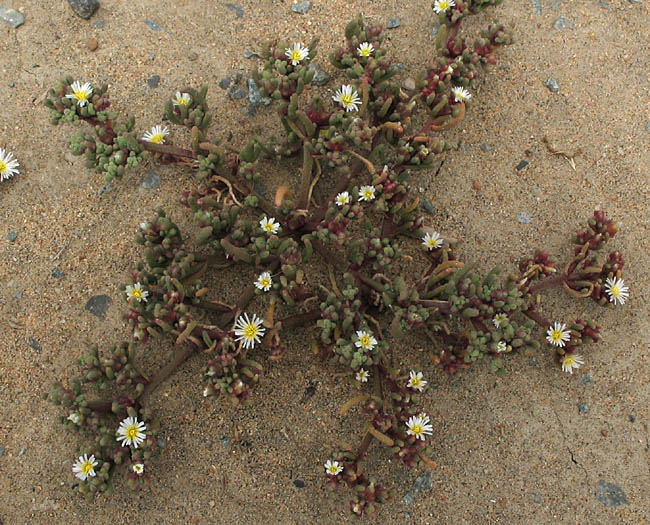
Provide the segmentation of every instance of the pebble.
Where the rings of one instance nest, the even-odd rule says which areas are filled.
[[[537,504],[541,504],[542,503],[542,499],[540,495],[535,493],[533,493],[532,496],[532,501]]]
[[[248,88],[248,98],[249,102],[253,107],[257,107],[261,105],[267,105],[271,104],[272,100],[268,97],[262,96],[253,78],[248,78],[247,82]]]
[[[585,403],[581,403],[577,405],[580,413],[585,414],[589,412],[589,408],[587,404]]]
[[[520,224],[530,224],[532,220],[531,216],[523,212],[522,212],[518,215],[517,219]]]
[[[411,91],[415,90],[416,86],[415,80],[413,78],[409,77],[404,81],[403,85],[404,89]]]
[[[433,204],[428,200],[424,199],[421,205],[424,210],[428,213],[435,216],[436,210]]]
[[[261,55],[258,55],[260,54],[249,50],[245,50],[244,55],[243,53],[244,58],[249,59],[254,57],[259,58],[261,58]]]
[[[645,126],[645,130],[648,132],[650,132],[650,121],[648,121]]]
[[[102,322],[105,318],[105,315],[112,301],[111,297],[104,295],[97,295],[90,298],[85,305],[85,309],[92,314],[98,317]]]
[[[231,441],[228,437],[224,436],[220,438],[220,441],[223,445],[227,453],[228,452],[229,452],[231,448]]]
[[[218,84],[221,89],[225,89],[224,90],[229,88],[232,82],[232,77],[226,77],[221,80],[220,80]]]
[[[431,474],[428,470],[426,473],[416,479],[411,490],[404,495],[403,499],[404,503],[408,504],[413,503],[418,492],[426,491],[431,489]]]
[[[197,60],[198,59],[198,55],[196,52],[192,51],[189,51],[187,55],[188,60],[193,61]]]
[[[4,446],[0,446],[0,457],[3,456],[6,449]]]
[[[599,501],[607,507],[612,507],[625,505],[629,505],[625,492],[617,485],[600,480],[596,488],[596,495]]]
[[[88,19],[96,12],[99,7],[99,0],[68,0],[68,2],[74,12],[81,18]]]
[[[574,28],[573,27],[573,22],[569,19],[565,17],[561,16],[554,22],[553,27],[555,29],[561,31]]]
[[[26,448],[27,447],[22,447],[19,451],[18,456],[21,456],[25,454]]]
[[[482,144],[481,143],[480,148],[483,152],[489,152],[493,151],[494,148],[491,145],[487,144]]]
[[[306,14],[309,10],[313,4],[309,1],[302,1],[292,5],[291,10],[295,13],[302,14]]]
[[[242,6],[239,4],[227,3],[226,2],[225,7],[231,10],[233,10],[238,18],[242,18],[244,14],[244,10]]]
[[[541,15],[543,10],[543,6],[541,0],[531,0],[531,2],[533,9],[535,15]]]
[[[158,446],[161,448],[166,448],[167,444],[167,440],[163,438],[159,438],[161,439],[158,439]]]
[[[157,173],[153,171],[149,171],[145,177],[142,183],[142,187],[146,189],[159,189],[161,182],[161,177]]]
[[[93,52],[97,49],[99,44],[97,39],[93,38],[91,38],[87,40],[86,45],[89,51]]]
[[[158,75],[153,75],[153,76],[148,79],[147,78],[147,83],[150,88],[154,89],[158,87],[160,80],[160,76]]]
[[[57,278],[63,278],[65,275],[65,273],[58,268],[56,266],[52,271],[51,273],[52,277]]]
[[[97,191],[97,195],[100,196],[104,194],[106,194],[111,193],[113,189],[111,185],[109,184],[105,184]]]
[[[593,378],[591,375],[587,374],[582,379],[582,384],[585,385],[586,385],[593,382]]]
[[[18,233],[12,231],[8,233],[8,240],[13,243],[17,238]]]
[[[156,22],[152,20],[148,19],[144,19],[145,24],[152,30],[155,31],[162,31],[162,27]]]
[[[317,390],[317,384],[309,384],[311,385],[307,386],[303,394],[301,401],[301,403],[304,403],[314,396]]]
[[[29,337],[28,341],[30,347],[39,353],[43,352],[42,351],[42,348],[39,342],[39,341],[32,337]]]
[[[11,88],[15,87],[15,82],[11,81],[6,85]]]
[[[331,77],[329,73],[322,68],[318,62],[311,62],[308,69],[314,71],[314,76],[312,82],[317,85],[324,85],[329,81]]]
[[[523,160],[518,163],[518,165],[514,168],[519,171],[526,167],[529,163],[527,162],[529,161]]]
[[[629,421],[633,423],[636,421],[636,417],[632,414],[631,413],[628,417]]]
[[[297,479],[292,483],[298,488],[304,488],[306,485],[304,481]]]
[[[388,28],[386,29],[392,29],[400,27],[401,23],[399,19],[395,18],[391,18],[388,23],[386,27]]]
[[[246,93],[241,87],[233,85],[230,90],[228,94],[228,96],[237,100],[242,99],[246,97]]]
[[[254,191],[258,193],[258,194],[262,196],[266,196],[267,189],[267,185],[263,179],[257,179],[259,180],[254,181],[253,186]]]
[[[556,93],[559,91],[559,84],[554,78],[550,77],[544,82],[544,84],[551,92]]]
[[[22,25],[25,21],[24,15],[17,11],[13,9],[2,4],[0,4],[0,18],[14,28],[17,28]]]
[[[439,21],[438,22],[437,20],[432,29],[432,35],[434,38],[438,36],[437,35],[440,29],[441,25]]]
[[[95,21],[90,24],[91,26],[98,29],[102,29],[105,25],[105,23],[104,19],[100,19]]]

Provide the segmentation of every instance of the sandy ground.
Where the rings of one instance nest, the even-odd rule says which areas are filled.
[[[115,108],[137,115],[142,130],[159,122],[164,100],[180,85],[210,83],[209,99],[216,112],[215,137],[233,133],[233,145],[275,124],[272,108],[251,119],[244,115],[245,101],[230,101],[216,83],[227,75],[257,66],[242,53],[275,36],[307,41],[322,34],[321,65],[330,47],[342,43],[344,23],[360,12],[379,24],[398,17],[402,25],[390,32],[390,46],[407,69],[402,78],[415,77],[434,52],[430,2],[316,0],[307,15],[292,14],[289,1],[241,0],[243,18],[220,2],[181,0],[170,2],[107,0],[89,22],[75,16],[64,1],[6,0],[26,14],[26,24],[15,30],[1,22],[0,145],[16,153],[22,173],[0,186],[0,328],[2,332],[0,359],[0,522],[5,524],[44,523],[346,523],[348,493],[327,497],[320,466],[333,447],[360,434],[358,412],[339,418],[337,408],[354,393],[353,386],[332,376],[339,370],[313,359],[306,333],[292,335],[287,357],[270,367],[248,406],[238,408],[200,396],[201,360],[190,361],[152,398],[167,446],[155,463],[154,484],[135,496],[118,481],[115,495],[87,502],[72,491],[75,436],[65,434],[57,421],[60,410],[40,399],[53,381],[69,379],[80,354],[91,341],[107,345],[127,338],[119,284],[140,255],[132,240],[136,225],[162,205],[182,225],[189,221],[176,202],[180,191],[194,184],[191,174],[175,168],[156,169],[163,178],[159,190],[140,187],[147,168],[113,184],[112,193],[96,195],[104,181],[66,151],[71,126],[51,127],[45,108],[32,103],[63,74],[98,83],[109,82]],[[569,256],[568,235],[598,207],[606,210],[623,224],[614,246],[624,253],[631,300],[623,308],[605,309],[553,292],[543,298],[547,316],[567,320],[581,315],[602,323],[607,342],[592,348],[577,376],[563,375],[551,361],[552,350],[508,359],[503,378],[490,373],[485,363],[449,378],[426,362],[425,340],[410,340],[401,359],[405,367],[421,362],[432,385],[424,399],[435,426],[434,458],[440,465],[431,472],[431,487],[416,494],[412,504],[403,499],[420,473],[387,463],[384,451],[374,448],[367,466],[393,488],[394,500],[379,511],[380,523],[650,523],[648,406],[650,402],[648,237],[650,142],[650,1],[606,0],[541,1],[544,10],[537,15],[529,0],[508,0],[475,18],[468,28],[477,28],[496,18],[515,27],[516,43],[500,51],[500,62],[482,84],[464,124],[445,135],[457,148],[445,154],[440,174],[424,173],[415,180],[438,210],[430,222],[446,235],[463,240],[462,258],[507,267],[540,245],[565,262]],[[106,293],[113,301],[103,322],[83,309],[88,297]],[[544,136],[566,151],[583,148],[574,172],[565,159],[550,155],[541,141]],[[601,489],[609,482],[624,492],[627,504],[613,506]],[[147,349],[151,363],[169,360],[170,347]],[[573,21],[569,30],[552,29],[560,15]],[[552,93],[543,85],[548,76],[557,79],[560,92]],[[145,80],[160,74],[160,87],[151,89]],[[222,289],[225,299],[236,294],[236,283]],[[143,19],[155,20],[164,30],[151,31]],[[520,212],[532,217],[530,225],[518,222]],[[99,42],[93,53],[85,45],[91,37]],[[524,170],[514,170],[522,159],[530,163]],[[55,267],[66,275],[53,278]]]

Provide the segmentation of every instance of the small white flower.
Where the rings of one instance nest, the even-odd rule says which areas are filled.
[[[82,456],[79,456],[78,460],[74,464],[72,469],[78,479],[85,481],[88,477],[92,477],[96,476],[94,469],[98,464],[93,454],[89,458],[86,453]]]
[[[509,321],[508,317],[506,313],[501,312],[496,314],[495,315],[493,319],[493,323],[496,328],[500,328],[501,326],[502,325]]]
[[[427,383],[427,381],[423,379],[423,375],[422,372],[416,372],[412,370],[410,372],[410,377],[408,382],[407,387],[417,390],[420,392],[422,392]]]
[[[440,248],[443,244],[444,240],[438,232],[431,233],[426,233],[422,239],[422,243],[429,251],[435,249]]]
[[[558,322],[556,322],[548,328],[546,340],[551,344],[560,347],[564,347],[566,342],[570,340],[570,331],[566,329],[566,324],[561,324]]]
[[[345,205],[350,203],[351,199],[349,194],[346,190],[345,192],[339,193],[336,197],[335,201],[336,203],[339,207],[343,207]]]
[[[334,101],[340,103],[343,108],[347,111],[358,111],[358,106],[361,105],[361,99],[360,99],[357,91],[350,85],[342,85],[333,97],[332,97]]]
[[[143,474],[144,470],[144,464],[140,463],[137,463],[132,465],[132,470],[138,475],[139,475]]]
[[[436,13],[438,14],[442,12],[445,12],[456,5],[454,1],[455,0],[435,0],[433,8]]]
[[[430,152],[424,145],[420,150],[420,154],[422,154],[424,156],[428,156]]]
[[[372,43],[365,42],[361,43],[357,51],[358,55],[361,57],[368,57],[373,53],[374,49],[374,47]]]
[[[366,351],[372,351],[377,344],[377,341],[371,333],[364,331],[357,331],[356,335],[358,339],[355,343],[356,348],[361,348]]]
[[[610,301],[614,303],[615,305],[619,303],[623,305],[629,296],[629,288],[626,286],[624,286],[624,279],[608,278],[604,287],[607,294],[609,295]]]
[[[149,142],[153,143],[164,144],[165,140],[165,136],[169,136],[169,130],[165,125],[164,129],[161,125],[155,125],[151,130],[144,133],[142,139]]]
[[[145,230],[149,228],[150,227],[150,223],[146,222],[143,222],[139,224],[140,229]]]
[[[308,58],[309,53],[309,49],[301,43],[294,43],[293,46],[285,49],[285,56],[288,57],[294,67],[295,66],[299,65],[302,60]]]
[[[370,201],[374,200],[375,196],[375,190],[376,192],[375,186],[370,185],[360,187],[359,192],[359,196],[358,194],[359,201]]]
[[[268,218],[265,216],[259,223],[261,228],[267,233],[273,234],[277,234],[279,229],[279,222],[276,222],[274,218]]]
[[[260,337],[264,335],[266,329],[261,326],[264,321],[255,314],[253,314],[251,320],[245,312],[236,320],[234,327],[235,329],[236,341],[243,341],[244,348],[253,348],[255,344],[261,341]]]
[[[577,369],[584,364],[584,360],[582,356],[578,355],[570,354],[566,354],[562,360],[562,370],[571,374],[573,373],[573,369]]]
[[[327,461],[324,466],[325,466],[325,470],[327,475],[329,475],[333,476],[337,475],[343,471],[343,467],[338,461],[334,461],[328,460]]]
[[[121,441],[122,446],[132,445],[137,449],[140,444],[145,440],[146,436],[145,432],[146,428],[144,422],[140,422],[134,417],[126,417],[120,424],[116,433],[117,437],[116,436],[117,441]]]
[[[369,376],[370,376],[369,372],[362,368],[356,372],[355,377],[356,380],[362,383],[368,382]]]
[[[413,416],[408,420],[407,425],[408,430],[407,431],[407,435],[413,435],[416,439],[425,440],[425,434],[430,435],[432,434],[433,427],[429,423],[429,417],[423,413],[417,416]]]
[[[67,419],[77,425],[79,424],[81,420],[81,416],[76,412],[72,412],[68,417]]]
[[[210,393],[210,391],[209,387],[206,386],[203,391],[203,396],[207,398]]]
[[[190,94],[188,93],[182,93],[178,91],[177,91],[173,99],[172,100],[173,105],[176,106],[188,106],[190,105],[192,100]]]
[[[7,180],[14,175],[19,173],[18,167],[20,163],[14,158],[13,153],[0,148],[0,181]]]
[[[499,341],[496,346],[496,351],[499,353],[506,352],[507,348],[507,345],[505,341]]]
[[[128,299],[134,299],[140,302],[144,301],[147,302],[147,298],[149,294],[149,292],[143,289],[141,284],[139,282],[132,285],[127,285],[125,291]]]
[[[270,290],[272,285],[272,278],[270,272],[263,272],[258,278],[255,282],[255,287],[261,290],[266,292]]]
[[[455,87],[452,89],[452,93],[454,96],[454,100],[457,102],[466,102],[470,100],[472,96],[464,87]]]
[[[90,82],[86,82],[82,86],[79,81],[74,81],[70,87],[72,89],[73,93],[66,95],[66,98],[75,99],[78,105],[82,107],[87,104],[93,92]]]

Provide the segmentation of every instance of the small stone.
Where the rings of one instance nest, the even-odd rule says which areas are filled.
[[[0,446],[0,457],[4,455],[6,448],[4,446]]]
[[[395,18],[391,18],[388,23],[386,27],[388,28],[386,29],[392,29],[400,27],[401,23],[399,19]]]
[[[403,85],[404,89],[411,91],[415,90],[416,86],[415,80],[413,78],[409,77],[404,81]]]
[[[529,362],[529,366],[534,367],[536,366],[536,361],[533,359],[532,358]]]
[[[29,340],[29,346],[33,349],[39,353],[43,352],[42,351],[42,348],[39,342],[39,341],[32,337],[29,337],[28,342]]]
[[[234,11],[237,17],[239,18],[243,17],[244,13],[244,9],[243,8],[240,4],[226,3],[225,6],[227,8]]]
[[[522,212],[518,215],[517,219],[520,224],[530,224],[532,220],[531,216],[523,212]]]
[[[230,97],[238,100],[242,99],[246,97],[246,93],[241,87],[237,86],[232,86],[228,94]]]
[[[406,504],[410,504],[414,502],[414,495],[411,493],[409,492],[405,494],[403,498],[403,502]]]
[[[162,31],[162,27],[156,22],[152,20],[148,19],[144,19],[145,24],[152,30],[155,31]]]
[[[12,88],[15,87],[15,82],[11,81],[7,83],[8,87]]]
[[[412,492],[418,492],[423,491],[431,489],[431,474],[429,470],[426,473],[416,479],[413,485]]]
[[[527,162],[529,161],[523,160],[514,168],[519,171],[526,167],[529,163]]]
[[[589,412],[589,408],[587,404],[585,403],[581,403],[577,405],[580,413],[585,414]]]
[[[437,35],[440,29],[441,25],[439,21],[438,22],[437,20],[432,29],[432,35],[434,38],[438,36]]]
[[[87,40],[86,45],[87,49],[92,52],[96,50],[98,48],[99,44],[98,40],[94,38],[91,38]]]
[[[425,199],[423,199],[421,206],[426,212],[432,215],[435,215],[436,211],[435,207],[434,206],[429,200]]]
[[[305,14],[308,12],[312,5],[310,1],[301,1],[292,5],[291,10],[295,13],[301,14]]]
[[[537,504],[541,504],[542,502],[542,498],[539,494],[533,493],[532,496],[532,501]]]
[[[8,233],[8,240],[13,243],[17,238],[17,233],[12,231]]]
[[[166,448],[167,444],[167,440],[163,438],[159,438],[161,439],[158,439],[158,446],[161,448]]]
[[[596,495],[599,501],[607,507],[612,507],[624,505],[629,505],[626,495],[620,487],[614,484],[601,480],[596,488]]]
[[[99,0],[68,0],[69,4],[75,13],[80,17],[84,19],[88,19],[96,12],[99,7]]]
[[[219,87],[225,90],[229,88],[233,80],[232,77],[226,77],[219,81]]]
[[[314,70],[314,76],[312,82],[317,85],[324,85],[329,81],[331,77],[329,73],[322,68],[318,62],[312,62],[309,66],[308,70]]]
[[[593,382],[593,378],[591,375],[587,374],[582,379],[582,384],[585,385],[586,385]]]
[[[267,190],[267,186],[264,180],[263,179],[259,179],[255,181],[254,180],[253,187],[254,191],[258,193],[259,195],[264,196],[266,195]]]
[[[261,105],[268,105],[273,101],[268,97],[262,96],[260,92],[255,83],[254,79],[250,78],[247,81],[249,93],[248,91],[248,98],[249,102],[253,107],[257,107]]]
[[[306,485],[304,481],[297,479],[292,483],[298,488],[304,488]]]
[[[260,56],[259,53],[248,50],[245,50],[244,55],[243,53],[244,58],[249,59],[254,57],[261,58],[261,54]]]
[[[305,390],[302,397],[301,402],[302,403],[304,403],[314,396],[317,390],[317,384],[310,384]]]
[[[149,171],[145,177],[142,183],[142,187],[146,189],[159,189],[161,182],[161,177],[157,173],[153,171]]]
[[[227,453],[228,452],[229,452],[231,448],[231,442],[229,438],[225,436],[224,436],[220,438],[220,441],[223,445]]]
[[[97,195],[100,196],[104,194],[108,194],[108,193],[112,192],[113,189],[111,185],[109,184],[105,184],[97,191]]]
[[[481,143],[480,148],[483,152],[489,152],[493,151],[494,148],[491,145],[487,144],[482,144]]]
[[[559,84],[554,78],[550,77],[544,82],[544,84],[551,92],[556,93],[559,91]]]
[[[95,21],[90,24],[91,26],[97,29],[101,29],[105,26],[105,22],[104,19],[100,19]]]
[[[24,15],[17,11],[9,7],[0,4],[0,19],[1,19],[14,28],[17,28],[22,25],[25,21]]]
[[[573,22],[569,19],[563,16],[561,16],[554,22],[553,27],[553,28],[557,30],[562,31],[573,28]]]
[[[633,423],[636,421],[636,417],[632,414],[631,413],[628,417],[629,421]]]
[[[472,183],[472,188],[477,192],[481,190],[481,186],[478,180],[473,180]]]
[[[17,291],[16,292],[16,298],[20,300],[21,298],[22,300],[23,295],[23,291],[19,290]]]
[[[535,15],[541,15],[543,10],[543,6],[541,0],[531,0],[531,2],[533,9]]]
[[[198,55],[196,52],[192,51],[191,51],[187,53],[187,57],[189,61],[195,61],[198,59]]]
[[[601,429],[601,434],[603,437],[607,437],[608,435],[608,430],[606,429]]]
[[[147,78],[147,83],[150,88],[154,89],[158,87],[160,80],[160,76],[156,74],[157,75],[154,75],[148,79]]]
[[[105,315],[112,301],[111,297],[104,295],[97,295],[90,298],[85,305],[85,309],[92,314],[98,317],[102,322],[105,318]]]
[[[52,277],[59,279],[59,278],[63,278],[65,275],[65,273],[58,268],[55,267],[52,271],[51,273]]]
[[[650,132],[650,121],[648,121],[645,126],[645,131]]]

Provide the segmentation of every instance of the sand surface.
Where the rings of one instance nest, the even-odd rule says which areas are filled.
[[[169,2],[106,0],[89,22],[75,16],[65,1],[5,0],[26,15],[26,23],[16,30],[1,22],[0,145],[14,152],[21,164],[21,174],[0,184],[0,447],[0,524],[118,523],[343,523],[349,520],[347,491],[327,496],[321,468],[330,451],[342,441],[357,441],[360,431],[358,411],[339,418],[338,409],[356,390],[335,374],[341,370],[313,358],[307,332],[291,335],[286,358],[269,366],[249,406],[234,407],[226,400],[204,400],[200,391],[201,358],[189,362],[152,397],[167,446],[155,461],[153,486],[134,496],[118,479],[115,494],[87,502],[70,489],[76,483],[71,470],[77,439],[59,426],[60,409],[40,399],[54,381],[68,381],[82,352],[92,341],[107,346],[129,337],[122,315],[125,304],[118,287],[140,255],[133,238],[137,225],[161,205],[182,225],[189,225],[187,214],[177,203],[179,192],[196,184],[191,173],[176,167],[155,168],[163,179],[159,190],[141,188],[148,166],[112,184],[113,192],[97,195],[104,181],[65,149],[73,127],[49,125],[47,109],[33,103],[63,74],[98,83],[108,82],[114,107],[136,115],[141,131],[159,122],[165,100],[181,85],[208,83],[215,115],[212,136],[231,136],[237,147],[252,133],[265,133],[277,123],[273,108],[262,109],[253,120],[244,114],[246,102],[229,100],[217,81],[238,71],[245,75],[258,64],[242,55],[274,37],[303,40],[322,35],[320,63],[333,74],[325,57],[331,48],[342,43],[344,24],[359,11],[377,24],[398,17],[402,26],[391,31],[388,45],[406,69],[402,78],[415,77],[435,53],[432,34],[434,20],[429,1],[368,1],[316,0],[307,15],[292,14],[290,1],[242,0],[243,18],[220,1],[180,0]],[[631,299],[624,307],[605,309],[555,291],[544,295],[543,312],[556,319],[591,318],[603,325],[606,342],[588,349],[586,365],[572,376],[562,373],[552,361],[552,349],[507,360],[505,376],[492,375],[484,362],[451,378],[433,367],[425,352],[427,339],[409,339],[399,358],[404,368],[421,364],[431,385],[423,400],[434,424],[434,458],[439,466],[430,473],[430,487],[405,500],[420,472],[387,462],[386,452],[374,446],[366,466],[393,489],[393,500],[379,510],[378,523],[650,523],[648,406],[650,401],[649,317],[650,191],[650,1],[540,0],[544,10],[538,15],[529,0],[510,0],[473,18],[466,30],[475,30],[496,18],[514,26],[516,43],[499,51],[499,63],[484,80],[462,125],[444,133],[455,148],[441,156],[442,168],[413,178],[437,209],[428,222],[447,236],[463,240],[459,253],[485,269],[497,265],[509,268],[521,256],[543,246],[563,262],[570,256],[569,235],[598,207],[620,221],[623,229],[611,247],[623,251]],[[84,309],[87,299],[102,293],[113,299],[103,322]],[[550,155],[542,141],[544,136],[565,152],[582,148],[574,170],[563,157]],[[171,357],[171,346],[149,346],[149,363],[163,363]],[[608,506],[613,500],[602,493],[606,483],[620,487],[628,504]],[[241,283],[235,280],[222,283],[222,298],[234,298]],[[552,28],[561,15],[573,22],[570,30]],[[560,92],[552,93],[543,85],[549,76],[557,80]],[[152,90],[146,80],[160,74],[160,85]],[[143,20],[156,21],[164,29],[153,32]],[[94,37],[99,47],[92,53],[85,44]],[[521,213],[531,216],[529,225],[518,222]],[[523,170],[514,169],[523,159],[530,163]]]

